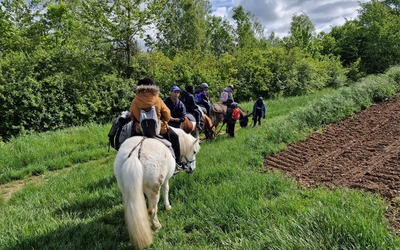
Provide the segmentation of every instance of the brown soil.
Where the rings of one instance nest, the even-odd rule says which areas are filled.
[[[400,101],[400,95],[390,100],[376,104],[349,119],[344,120],[336,124],[329,125],[320,132],[312,135],[305,141],[290,146],[285,150],[266,159],[264,163],[268,170],[281,170],[297,180],[306,187],[325,186],[330,188],[341,187],[360,189],[380,194],[392,203],[387,216],[394,231],[400,232]]]

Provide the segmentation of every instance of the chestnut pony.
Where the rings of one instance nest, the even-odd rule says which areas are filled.
[[[192,114],[188,114],[185,118],[185,121],[181,124],[181,128],[187,133],[194,135],[197,138],[199,138],[199,133],[204,132],[206,139],[214,139],[215,137],[215,131],[216,129],[211,120],[207,115],[202,112],[202,114],[201,118],[203,122],[204,126],[202,130],[200,132],[196,126],[196,122]]]

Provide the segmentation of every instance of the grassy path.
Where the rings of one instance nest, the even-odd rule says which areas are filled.
[[[263,158],[281,150],[289,144],[304,139],[312,131],[332,121],[341,119],[369,105],[375,100],[393,95],[398,89],[391,83],[375,84],[371,85],[366,82],[353,89],[329,90],[311,95],[271,101],[267,102],[268,116],[262,127],[239,129],[232,140],[225,135],[218,136],[213,142],[205,142],[197,158],[197,171],[192,174],[180,174],[171,179],[170,198],[173,208],[169,213],[160,208],[159,218],[163,228],[156,233],[154,243],[150,249],[399,249],[400,238],[390,231],[384,214],[389,204],[379,196],[364,192],[345,189],[330,190],[325,188],[305,189],[299,187],[298,183],[279,173],[263,172]],[[7,183],[14,179],[26,179],[34,173],[24,170],[42,167],[38,181],[28,182],[6,201],[0,199],[0,246],[5,249],[130,249],[129,241],[124,221],[122,200],[113,175],[113,162],[116,151],[107,152],[106,135],[110,126],[89,125],[91,126],[41,135],[36,135],[19,138],[0,148],[1,165],[0,170],[0,179]],[[242,104],[247,110],[252,104]]]

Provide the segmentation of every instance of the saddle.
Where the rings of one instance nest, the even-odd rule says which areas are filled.
[[[212,108],[215,114],[216,113],[225,114],[227,110],[227,106],[223,104],[215,104],[211,106],[213,107]]]
[[[202,113],[206,114],[207,113],[207,109],[203,106],[199,104],[197,104],[198,108],[200,109]]]

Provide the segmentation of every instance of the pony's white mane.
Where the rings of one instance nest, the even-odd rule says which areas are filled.
[[[194,151],[197,153],[200,149],[199,139],[192,136],[193,135],[188,134],[181,129],[180,129],[172,127],[171,128],[178,136],[180,145],[181,155],[185,156],[189,159],[191,159]]]

